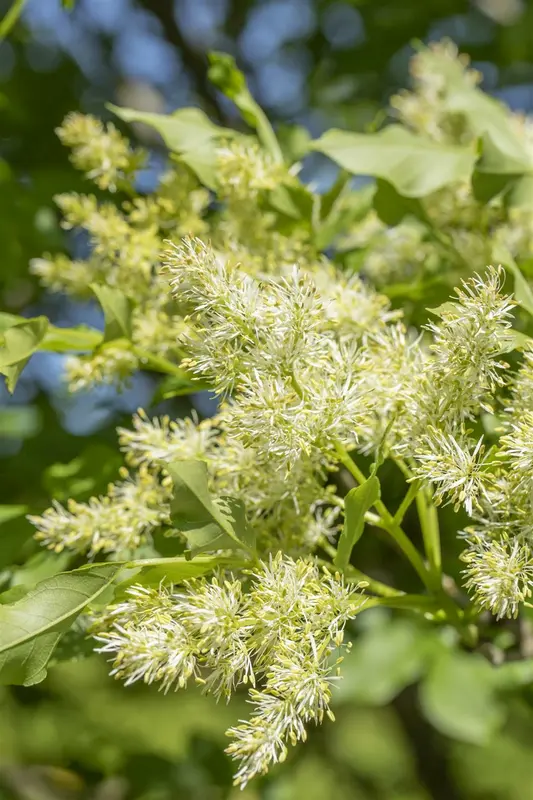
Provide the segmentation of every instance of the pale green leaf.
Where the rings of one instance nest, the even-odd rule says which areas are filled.
[[[39,346],[39,350],[58,352],[68,352],[91,351],[101,344],[103,340],[102,332],[83,325],[70,328],[63,328],[49,325],[46,333]]]
[[[483,745],[488,743],[495,732],[503,722],[504,714],[496,693],[497,685],[497,678],[495,670],[483,656],[459,651],[451,651],[442,647],[419,691],[420,702],[424,715],[439,731],[450,737],[474,744]]]
[[[496,262],[504,266],[514,277],[514,298],[519,305],[526,310],[529,314],[533,315],[533,292],[529,284],[516,263],[512,255],[507,248],[498,243],[493,250],[493,257]]]
[[[216,177],[215,173],[217,140],[222,138],[227,139],[236,135],[233,130],[220,127],[211,122],[205,113],[197,108],[184,108],[167,115],[138,111],[134,109],[122,108],[111,105],[107,107],[125,122],[143,123],[155,129],[162,137],[169,149],[175,153],[193,170],[201,182],[213,189],[216,185]]]
[[[3,315],[2,326],[3,330],[0,334],[0,374],[5,375],[8,391],[13,392],[19,377],[32,354],[37,350],[45,335],[49,324],[46,317],[37,317],[29,319],[17,318],[12,315]]]
[[[353,547],[362,535],[365,523],[365,514],[380,497],[380,484],[377,476],[370,476],[363,484],[350,490],[345,498],[344,512],[345,516],[343,529],[338,542],[337,551],[334,561],[335,566],[343,572],[348,565]]]
[[[111,583],[118,568],[112,565],[104,566],[89,571],[79,570],[60,574],[39,583],[21,599],[11,604],[0,606],[0,684],[13,683],[30,685],[44,679],[46,672],[46,665],[60,637],[87,605],[94,601]]]
[[[476,154],[472,148],[439,144],[413,133],[398,125],[392,125],[373,135],[331,129],[312,143],[312,148],[325,154],[343,168],[356,175],[363,175],[381,178],[390,183],[399,194],[411,198],[423,197],[451,183],[469,179],[475,162]]]

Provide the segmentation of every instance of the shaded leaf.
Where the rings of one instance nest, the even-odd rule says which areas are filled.
[[[26,518],[26,514],[29,510],[27,506],[23,505],[2,505],[0,508],[0,570],[12,564],[19,554],[24,544],[33,534],[36,531]]]
[[[497,682],[496,671],[481,655],[446,649],[442,647],[419,690],[420,705],[425,716],[438,730],[448,736],[467,742],[480,745],[487,743],[503,721],[504,713],[496,694]]]
[[[399,194],[411,198],[423,197],[451,183],[468,179],[471,175],[476,156],[472,148],[439,144],[420,136],[416,135],[397,125],[392,125],[375,134],[363,134],[331,129],[312,143],[312,148],[325,154],[343,168],[356,175],[363,175],[381,178],[390,183]]]
[[[344,658],[342,669],[343,678],[334,694],[341,701],[349,701],[372,705],[386,705],[407,686],[415,682],[425,671],[429,662],[429,657],[435,645],[435,640],[428,631],[407,620],[398,619],[371,629],[356,640],[351,650]]]
[[[253,546],[252,535],[246,522],[244,510],[241,502],[231,498],[222,498],[217,502],[209,493],[207,465],[203,462],[195,460],[183,460],[164,465],[171,477],[174,485],[174,490],[171,502],[171,520],[174,527],[185,534],[191,553],[214,550],[242,548],[248,550]]]
[[[87,499],[92,495],[104,492],[109,483],[118,476],[122,460],[120,454],[114,449],[104,444],[95,443],[88,446],[78,457],[66,463],[56,462],[45,469],[43,476],[43,485],[48,495],[62,503],[72,497],[81,500]]]
[[[363,533],[366,513],[380,497],[380,484],[377,476],[370,476],[363,484],[350,490],[345,498],[344,512],[345,516],[343,529],[338,542],[337,551],[334,561],[335,566],[343,572],[348,566],[352,550],[354,546]]]
[[[376,191],[373,198],[373,206],[380,219],[387,225],[396,226],[407,216],[413,216],[417,218],[424,218],[425,214],[419,199],[402,196],[389,182],[378,178]]]
[[[130,340],[132,335],[131,321],[132,307],[131,301],[120,290],[106,286],[95,284],[91,284],[91,288],[98,300],[103,310],[105,319],[105,328],[103,341],[107,342],[124,337]]]

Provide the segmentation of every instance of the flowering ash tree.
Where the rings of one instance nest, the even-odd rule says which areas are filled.
[[[18,599],[6,596],[0,608],[0,675],[3,681],[28,685],[42,679],[57,643],[69,628],[90,636],[118,680],[158,684],[164,692],[196,684],[223,701],[243,685],[249,694],[250,715],[229,730],[228,754],[236,761],[235,782],[241,786],[286,758],[289,746],[306,739],[308,727],[334,715],[329,706],[342,659],[346,623],[373,606],[404,608],[454,630],[462,647],[473,650],[495,619],[516,617],[531,597],[533,585],[533,342],[530,338],[533,293],[518,264],[530,272],[533,240],[533,122],[510,112],[478,88],[480,77],[448,42],[419,51],[412,63],[413,89],[392,98],[387,126],[369,134],[332,130],[303,147],[326,155],[341,167],[335,184],[322,196],[300,180],[293,140],[279,140],[229,56],[213,54],[209,77],[235,103],[252,133],[244,134],[215,125],[196,107],[165,116],[112,107],[118,118],[157,130],[170,150],[167,168],[151,195],[136,191],[136,178],[148,155],[130,144],[113,124],[73,112],[57,131],[76,165],[96,186],[97,194],[57,196],[65,230],[83,228],[92,246],[83,261],[58,253],[33,260],[31,269],[50,291],[99,301],[105,316],[105,330],[55,328],[43,317],[28,319],[2,313],[0,367],[11,390],[33,351],[69,352],[65,378],[72,393],[110,382],[122,387],[140,368],[164,375],[159,399],[208,390],[219,398],[217,414],[209,419],[153,417],[142,410],[117,434],[126,466],[104,496],[54,505],[31,519],[43,548],[71,555],[71,570],[44,580]],[[356,544],[366,528],[381,531],[412,567],[421,586],[417,595],[379,581],[358,570]],[[438,508],[449,503],[459,515],[463,588],[443,573]],[[393,507],[381,491],[380,472],[389,461],[395,464],[406,495]],[[411,503],[418,513],[422,542],[420,549],[401,526]],[[352,175],[373,176],[373,184],[354,190]]]

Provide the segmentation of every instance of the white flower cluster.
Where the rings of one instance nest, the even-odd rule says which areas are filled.
[[[244,594],[242,580],[223,576],[186,582],[178,591],[160,586],[157,590],[137,585],[129,589],[127,600],[95,619],[93,628],[102,653],[109,654],[113,662],[112,674],[130,684],[138,680],[159,684],[164,691],[185,687],[192,679],[217,698],[229,699],[237,685],[250,685],[250,702],[255,706],[251,718],[227,732],[233,740],[227,750],[240,765],[234,781],[244,787],[253,776],[266,772],[271,764],[285,759],[288,745],[306,739],[306,726],[311,722],[318,724],[329,711],[331,683],[341,658],[333,658],[343,648],[344,626],[366,602],[355,589],[346,587],[339,576],[321,572],[310,560],[294,560],[280,554],[266,562],[261,562],[252,574],[249,590]]]
[[[169,522],[169,509],[170,489],[167,481],[162,481],[153,473],[143,467],[132,477],[128,477],[124,469],[125,480],[110,485],[106,496],[92,498],[87,504],[70,499],[66,508],[57,502],[40,516],[33,515],[28,518],[37,529],[36,538],[52,551],[59,552],[68,549],[93,557],[101,553],[112,553],[118,556],[130,557],[140,545],[144,544],[152,532],[161,525]]]

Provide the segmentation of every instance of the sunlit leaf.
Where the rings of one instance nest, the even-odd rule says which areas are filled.
[[[331,129],[312,143],[312,148],[325,154],[343,168],[356,175],[363,175],[381,178],[390,183],[399,194],[409,198],[423,197],[451,183],[469,179],[476,159],[476,154],[472,148],[440,144],[412,133],[398,125],[392,125],[377,133],[367,134]]]
[[[19,377],[32,354],[37,350],[45,335],[49,324],[47,318],[42,316],[29,319],[17,318],[13,321],[13,315],[3,315],[0,337],[0,374],[5,375],[8,391],[13,392]]]
[[[46,665],[59,639],[85,607],[97,598],[111,583],[117,570],[115,566],[110,565],[89,571],[79,570],[60,574],[39,583],[21,599],[14,603],[0,606],[0,683],[32,685],[42,680],[46,674]]]
[[[337,545],[337,551],[334,562],[337,568],[344,571],[349,563],[352,549],[363,533],[366,513],[380,497],[380,484],[377,476],[371,476],[361,485],[350,490],[345,498],[344,512],[345,516],[343,529]]]
[[[220,127],[211,122],[205,113],[197,108],[184,108],[167,115],[138,111],[134,109],[122,108],[111,105],[108,107],[119,117],[127,122],[140,122],[154,128],[162,137],[169,149],[177,154],[195,173],[201,182],[210,188],[216,188],[216,176],[215,172],[217,139],[227,139],[236,135],[233,130]]]

